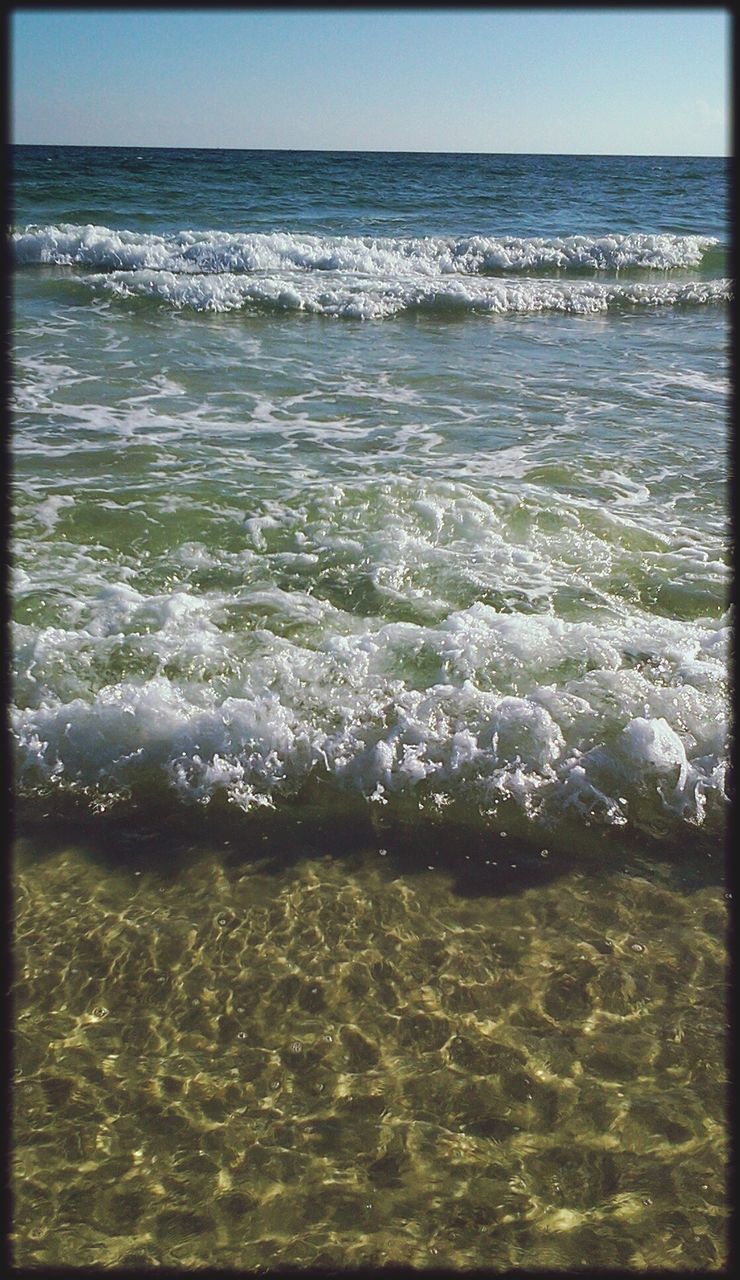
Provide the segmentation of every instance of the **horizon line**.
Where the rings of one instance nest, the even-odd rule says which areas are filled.
[[[177,145],[160,144],[80,143],[44,143],[11,141],[9,145],[31,147],[122,150],[212,151],[237,152],[268,152],[292,154],[404,155],[537,156],[600,157],[687,159],[734,159],[734,152],[699,153],[655,152],[630,152],[608,151],[601,152],[541,151],[487,151],[467,150],[463,151],[429,150],[399,148],[296,147]]]

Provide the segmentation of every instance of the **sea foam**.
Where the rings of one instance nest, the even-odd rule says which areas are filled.
[[[108,275],[89,277],[90,285],[123,298],[144,297],[178,308],[201,312],[227,312],[251,307],[362,319],[379,319],[410,311],[476,312],[501,315],[555,312],[577,315],[592,315],[626,307],[650,308],[725,303],[734,295],[729,280],[612,284],[532,280],[496,281],[471,278],[449,281],[361,279],[345,275],[328,283],[313,275],[298,278],[270,275],[253,278],[225,273],[215,276],[186,277],[165,271],[142,270],[132,274],[112,272]]]
[[[253,233],[183,231],[174,235],[159,235],[95,226],[31,226],[11,237],[17,267],[47,264],[91,269],[94,274],[76,279],[96,290],[126,298],[140,297],[197,312],[225,312],[253,307],[373,320],[410,311],[434,310],[499,314],[525,314],[550,311],[581,315],[598,314],[614,308],[692,305],[728,301],[732,295],[729,279],[665,279],[667,272],[698,267],[718,242],[712,237],[663,233],[553,237],[432,237],[418,238],[323,236],[285,232]],[[624,271],[661,276],[658,281],[619,280]],[[566,278],[572,272],[613,278],[606,280]]]
[[[282,804],[319,782],[325,790],[371,805],[409,805],[433,811],[454,802],[482,826],[495,826],[497,807],[505,800],[523,821],[553,829],[573,812],[595,823],[651,831],[722,822],[728,732],[723,709],[728,620],[682,623],[637,615],[611,624],[566,621],[549,615],[507,616],[481,603],[453,613],[436,625],[356,622],[325,602],[311,601],[303,632],[282,635],[264,625],[242,635],[223,631],[222,602],[181,592],[152,598],[125,585],[102,592],[84,627],[17,628],[15,645],[23,702],[12,710],[19,793],[83,795],[98,808],[125,802],[144,788],[207,806],[219,793],[240,810]],[[126,650],[128,671],[154,664],[155,674],[104,682],[112,658]],[[431,677],[419,688],[412,677],[421,652]],[[276,607],[296,602],[284,592]],[[97,665],[102,683],[90,684]]]
[[[323,236],[285,232],[245,233],[218,231],[182,231],[173,235],[157,235],[92,225],[80,226],[66,224],[24,228],[10,237],[17,266],[44,264],[81,266],[105,271],[155,269],[180,274],[250,273],[271,271],[346,272],[365,274],[445,276],[547,269],[611,271],[632,268],[648,271],[695,267],[718,242],[714,237],[670,234],[617,234],[594,237],[579,235],[559,237],[369,237]]]

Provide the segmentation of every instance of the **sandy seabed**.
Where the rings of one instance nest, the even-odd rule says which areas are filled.
[[[320,835],[281,849],[279,838],[264,836],[188,844],[144,833],[63,836],[40,828],[17,839],[14,858],[13,1260],[17,1266],[147,1266],[235,1268],[408,1265],[416,1267],[722,1269],[727,1263],[727,897],[720,865],[631,857],[587,864],[493,838],[487,848],[410,849],[404,837],[326,852]]]

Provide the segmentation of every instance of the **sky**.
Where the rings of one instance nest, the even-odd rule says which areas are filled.
[[[731,151],[730,96],[731,19],[725,8],[424,8],[49,9],[15,6],[10,18],[11,140],[17,143],[132,146],[599,154],[726,155]]]

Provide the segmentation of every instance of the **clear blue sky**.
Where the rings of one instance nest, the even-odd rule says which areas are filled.
[[[368,150],[718,155],[729,152],[731,19],[724,8],[400,9],[16,9],[11,14],[11,139],[19,143]]]

